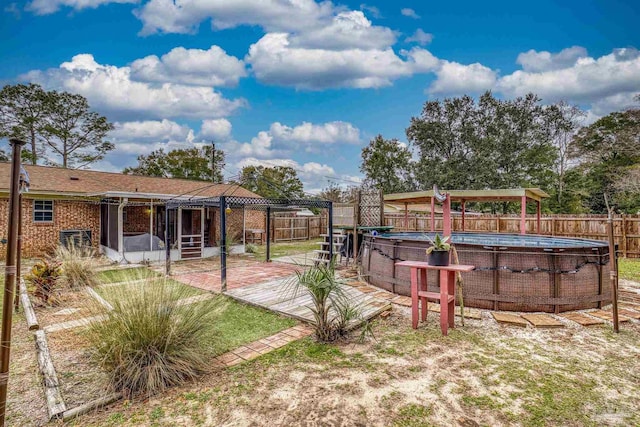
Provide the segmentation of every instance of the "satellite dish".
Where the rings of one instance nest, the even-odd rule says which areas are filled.
[[[435,183],[433,187],[434,195],[435,199],[439,202],[441,203],[445,201],[447,197],[447,195],[446,194],[442,194],[440,193],[437,185]]]

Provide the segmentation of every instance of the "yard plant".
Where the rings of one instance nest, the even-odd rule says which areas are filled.
[[[130,286],[115,286],[103,295],[114,309],[107,313],[105,321],[91,323],[88,334],[93,350],[93,357],[108,374],[112,388],[130,397],[148,397],[162,392],[167,388],[191,380],[208,371],[211,361],[208,346],[213,340],[210,325],[223,307],[218,298],[212,298],[193,304],[184,305],[180,301],[193,296],[186,287],[170,286],[165,279],[148,278],[145,282]]]
[[[58,288],[61,271],[59,262],[53,259],[46,258],[37,262],[32,268],[26,279],[34,286],[34,296],[43,304],[47,305],[54,302],[54,295]]]
[[[307,270],[297,273],[290,286],[293,292],[298,293],[300,289],[306,290],[311,297],[313,305],[309,308],[313,311],[315,335],[318,340],[324,342],[333,341],[346,335],[349,322],[361,316],[361,310],[350,302],[345,291],[346,286],[342,280],[338,279],[332,266],[319,265]]]
[[[96,268],[95,251],[92,247],[76,245],[72,240],[66,245],[59,245],[56,249],[54,255],[61,265],[61,284],[69,288],[74,289],[80,288],[86,286],[95,286],[100,284],[95,270]]]

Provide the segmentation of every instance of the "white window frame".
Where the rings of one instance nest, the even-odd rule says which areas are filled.
[[[54,200],[33,200],[33,223],[54,223]],[[48,213],[51,212],[51,219],[49,220],[37,219],[36,216],[37,213]],[[42,203],[47,202],[51,204],[51,208],[49,209],[42,208],[38,209],[37,207],[37,203]]]

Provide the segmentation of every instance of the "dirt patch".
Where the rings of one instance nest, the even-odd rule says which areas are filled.
[[[47,334],[48,345],[51,352],[54,365],[60,384],[60,390],[68,409],[70,409],[105,395],[108,390],[108,376],[99,369],[91,359],[89,351],[89,344],[82,329],[78,330],[65,330]]]
[[[49,306],[36,305],[38,300],[30,296],[41,328],[54,324],[83,318],[91,316],[97,307],[96,302],[85,290],[63,290],[56,299],[55,305]]]

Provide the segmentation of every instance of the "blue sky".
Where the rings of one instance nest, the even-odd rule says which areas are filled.
[[[246,164],[291,165],[299,171],[308,191],[314,192],[333,182],[359,181],[360,150],[376,134],[405,141],[404,130],[426,100],[493,90],[498,96],[508,98],[534,91],[547,103],[563,99],[588,109],[588,121],[633,104],[633,95],[640,92],[639,1],[539,1],[535,3],[509,1],[407,2],[330,2],[267,0],[260,2],[245,0],[34,0],[4,4],[0,19],[0,81],[4,84],[33,81],[47,88],[77,92],[87,97],[91,105],[117,125],[110,137],[118,148],[94,168],[115,171],[134,164],[136,156],[164,146],[167,150],[214,140],[226,150],[228,177]]]

